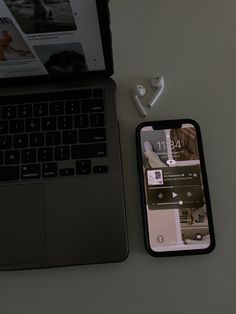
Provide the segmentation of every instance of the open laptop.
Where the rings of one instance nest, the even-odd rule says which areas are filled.
[[[0,269],[4,270],[61,266],[94,263],[122,261],[127,257],[128,252],[125,210],[118,127],[115,102],[115,84],[110,77],[113,72],[112,52],[108,0],[61,0],[56,1],[38,0],[31,1],[1,0],[0,5]]]

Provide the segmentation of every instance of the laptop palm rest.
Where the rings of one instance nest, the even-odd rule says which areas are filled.
[[[2,186],[0,190],[0,199],[1,203],[0,218],[0,266],[6,265],[39,262],[45,260],[46,248],[45,240],[46,236],[45,205],[45,193],[43,184],[23,184],[25,185],[11,186]]]

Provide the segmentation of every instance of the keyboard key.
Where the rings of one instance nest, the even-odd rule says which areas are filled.
[[[19,105],[18,108],[18,118],[28,118],[32,117],[32,104],[22,104],[24,105]]]
[[[104,128],[93,128],[95,129],[79,130],[79,142],[84,143],[102,142],[106,141],[105,130]]]
[[[76,164],[76,171],[77,175],[83,175],[90,174],[91,172],[91,161],[89,160],[80,160],[82,161],[77,161]]]
[[[38,149],[38,161],[41,162],[48,162],[53,161],[53,149],[51,148],[42,148]]]
[[[17,166],[3,166],[5,167],[0,167],[0,182],[11,181],[20,179],[19,178],[19,167]]]
[[[72,129],[73,127],[73,123],[72,116],[61,116],[63,117],[58,117],[58,129],[61,130],[68,129]]]
[[[104,111],[104,100],[99,98],[97,99],[82,100],[81,105],[81,109],[82,113],[93,113],[100,112]]]
[[[98,143],[100,144],[95,144],[77,145],[73,145],[71,148],[72,159],[77,159],[92,158],[105,157],[107,154],[107,147],[105,143]]]
[[[61,145],[61,136],[60,132],[50,132],[46,133],[46,145],[48,146],[52,146]]]
[[[97,113],[95,114],[91,114],[90,117],[90,121],[91,127],[101,127],[105,126],[105,117],[103,113]]]
[[[78,90],[76,94],[77,94],[77,98],[80,99],[84,99],[93,97],[92,96],[92,89],[80,89],[82,90]]]
[[[12,151],[6,151],[5,154],[5,164],[9,165],[12,164],[18,164],[20,161],[20,155],[19,151],[15,150],[10,150]]]
[[[66,104],[66,114],[75,114],[80,112],[80,102],[75,100],[73,102],[73,100],[71,101],[67,101]]]
[[[42,121],[42,130],[45,131],[50,131],[57,130],[57,124],[56,117],[46,117],[48,118],[43,118]]]
[[[11,105],[7,106],[3,106],[2,113],[2,118],[5,119],[15,119],[16,117],[16,113],[17,109],[16,105]]]
[[[88,128],[89,126],[89,119],[88,115],[84,115],[86,114],[82,115],[76,115],[74,118],[74,122],[75,128]]]
[[[8,121],[0,121],[0,134],[7,134],[8,132]]]
[[[65,177],[63,176],[74,176],[75,172],[75,169],[73,168],[66,168],[64,169],[60,169],[59,172],[59,176]]]
[[[35,132],[40,131],[40,119],[38,118],[33,118],[31,119],[27,119],[26,122],[26,132]]]
[[[44,146],[44,133],[32,133],[34,134],[30,134],[30,146],[33,147],[37,147]]]
[[[12,137],[8,135],[2,135],[4,136],[0,136],[0,149],[10,149],[12,145]]]
[[[34,104],[33,108],[33,112],[34,116],[42,117],[43,116],[47,116],[48,114],[48,103],[38,103]]]
[[[13,140],[13,147],[16,148],[24,148],[28,147],[28,135],[26,134],[21,134],[19,135],[14,135]]]
[[[44,163],[46,164],[42,164],[42,174],[43,178],[45,178],[56,177],[58,174],[58,168],[57,163]]]
[[[70,158],[70,152],[69,147],[65,146],[61,146],[63,147],[56,147],[55,150],[55,160],[59,161],[62,160],[69,160]]]
[[[18,120],[11,120],[10,123],[10,133],[23,133],[24,131],[24,120],[22,119]]]
[[[31,163],[36,162],[36,149],[24,149],[26,150],[22,150],[21,155],[21,159],[22,163]]]
[[[93,97],[98,98],[102,98],[103,96],[103,89],[101,88],[95,88],[93,91]]]
[[[22,179],[33,179],[40,178],[40,164],[36,164],[32,165],[25,165],[21,167],[21,175]]]
[[[108,171],[108,166],[106,165],[102,165],[100,166],[94,166],[93,168],[93,172],[96,174],[107,173]]]
[[[62,141],[64,145],[71,144],[76,144],[77,142],[77,132],[74,130],[70,131],[63,131],[62,133],[62,137],[63,141]]]
[[[63,115],[64,113],[64,102],[59,101],[57,102],[51,102],[49,105],[49,109],[50,115]]]

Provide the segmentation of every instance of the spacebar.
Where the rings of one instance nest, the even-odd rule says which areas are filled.
[[[107,154],[107,147],[105,143],[99,143],[97,144],[93,144],[77,145],[73,145],[71,148],[71,153],[72,159],[94,158],[101,157],[105,157]]]
[[[5,167],[0,167],[0,182],[4,181],[8,181],[17,180],[19,179],[19,167],[17,166],[7,166]]]

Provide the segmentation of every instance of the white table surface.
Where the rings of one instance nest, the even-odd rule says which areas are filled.
[[[128,259],[122,263],[96,265],[0,273],[0,314],[7,314],[109,314],[152,314],[156,313],[203,314],[209,313],[220,314],[236,314],[235,288],[236,274],[236,177],[235,173],[236,155],[235,142],[236,120],[236,2],[232,0],[206,0],[202,1],[190,0],[173,1],[169,0],[110,0],[115,70],[114,78],[117,84],[117,107],[121,130],[122,155],[125,178],[125,186],[130,252]],[[182,257],[154,258],[148,255],[144,248],[135,145],[135,127],[144,120],[167,119],[192,118],[198,121],[201,127],[210,188],[217,245],[215,251],[209,255]],[[133,105],[131,98],[133,86],[138,83],[148,86],[148,80],[154,73],[160,73],[165,77],[166,87],[158,103],[146,119],[142,119]]]

